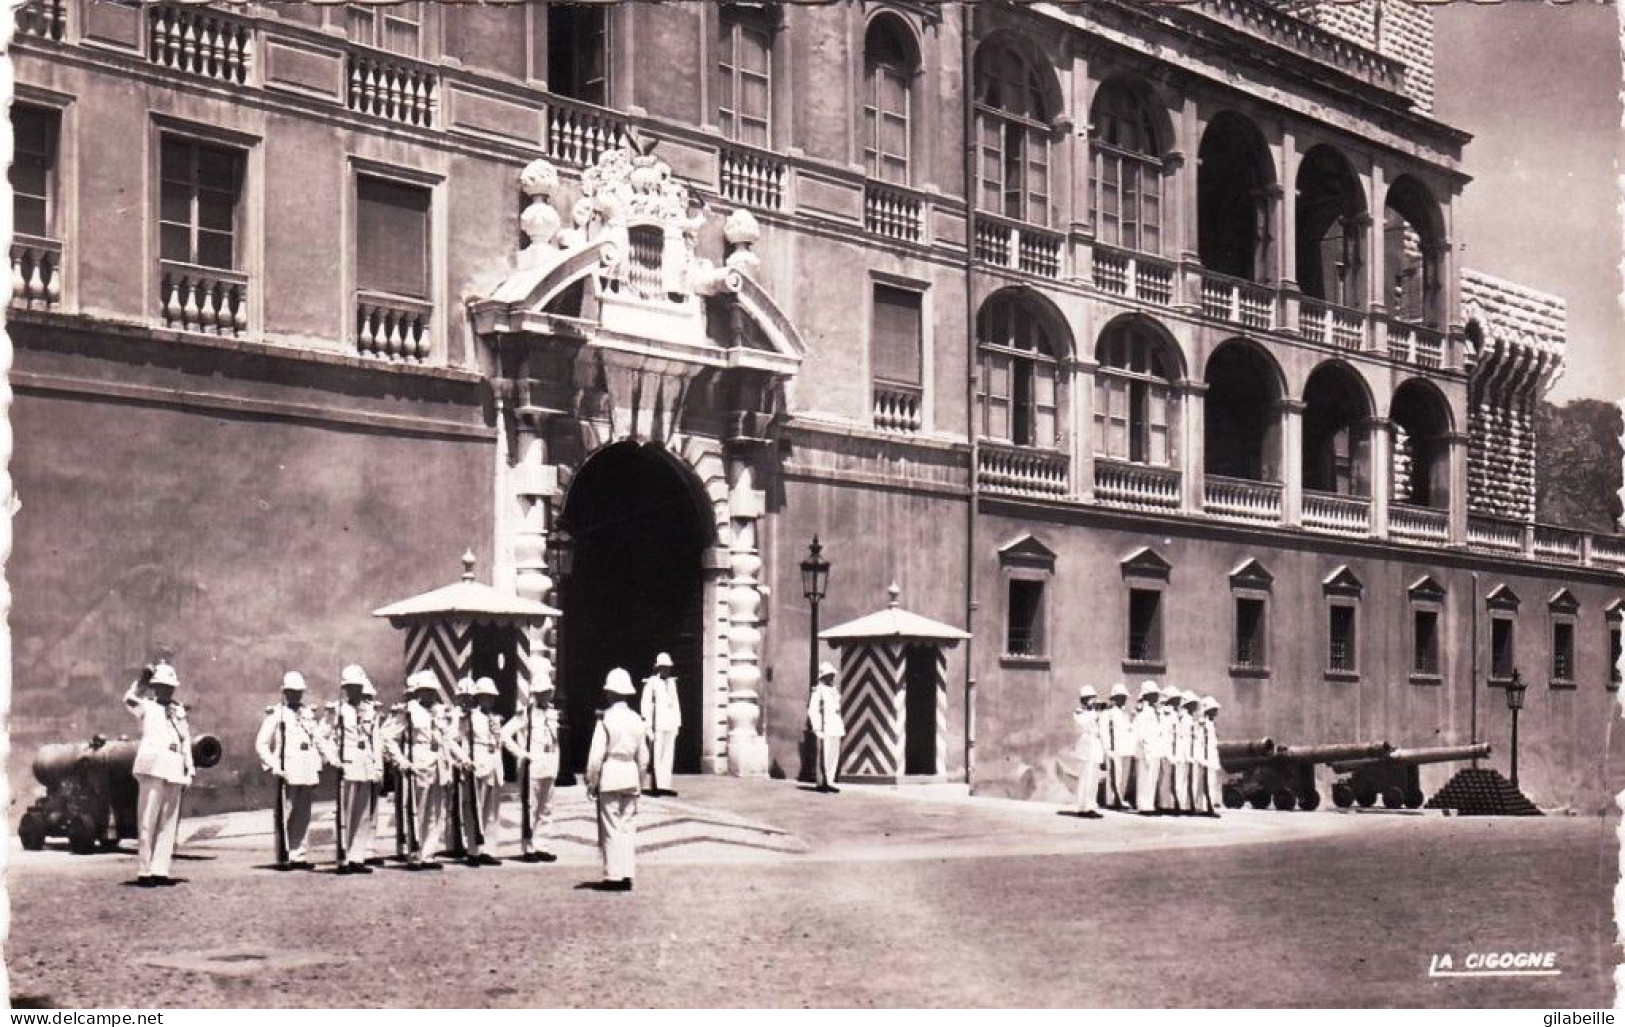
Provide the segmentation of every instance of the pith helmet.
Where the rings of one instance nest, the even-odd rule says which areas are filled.
[[[468,696],[474,694],[475,684],[472,678],[464,677],[457,681],[455,688],[455,695],[459,697]]]
[[[834,664],[828,661],[822,661],[818,668],[818,676],[819,680],[836,677],[838,675],[838,671]]]
[[[1211,697],[1207,697],[1201,700],[1201,708],[1203,712],[1212,712],[1220,709],[1221,705],[1217,700]]]
[[[1182,696],[1182,705],[1187,706],[1194,706],[1199,705],[1201,700],[1199,696],[1192,691],[1186,690]]]
[[[363,680],[361,687],[361,691],[364,698],[375,698],[378,694],[377,690],[370,680]]]
[[[440,692],[440,686],[433,672],[428,670],[420,670],[408,676],[406,683],[406,691],[410,693],[424,691]]]
[[[359,685],[364,688],[370,684],[368,677],[363,668],[357,664],[351,664],[342,668],[339,685]]]
[[[167,686],[173,688],[179,687],[178,676],[173,666],[166,662],[159,662],[154,667],[150,680],[151,684]]]
[[[1139,694],[1139,698],[1144,699],[1150,697],[1155,697],[1160,694],[1160,690],[1156,683],[1149,680],[1141,682]]]
[[[662,652],[655,657],[654,666],[656,670],[664,668],[669,669],[674,668],[674,664],[671,657],[668,653]]]
[[[1079,699],[1094,699],[1098,698],[1098,692],[1091,684],[1080,687],[1079,694]]]
[[[281,687],[283,691],[305,691],[307,687],[304,677],[300,671],[289,671],[284,674]]]
[[[624,668],[616,667],[609,671],[605,678],[604,691],[608,694],[617,696],[628,697],[635,695],[636,691],[629,674]]]
[[[472,692],[475,696],[486,695],[495,697],[501,695],[493,679],[489,677],[481,677],[474,684]]]
[[[1129,694],[1127,686],[1122,682],[1114,684],[1110,692],[1110,697],[1114,699],[1119,697],[1128,698]]]

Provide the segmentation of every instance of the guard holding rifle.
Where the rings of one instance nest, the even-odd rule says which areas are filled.
[[[386,751],[400,773],[405,821],[408,870],[439,870],[440,863],[424,859],[424,850],[440,836],[454,762],[463,759],[458,745],[447,735],[441,705],[443,693],[432,671],[420,670],[407,678],[408,700],[385,730]]]
[[[331,716],[324,732],[329,763],[339,770],[335,819],[337,874],[372,873],[366,862],[370,855],[376,814],[376,786],[382,775],[379,729],[373,704],[365,702],[365,690],[371,686],[363,668],[354,664],[344,667],[339,678],[343,697],[331,706]]]
[[[276,870],[311,870],[315,865],[306,859],[306,837],[311,817],[311,809],[324,757],[319,746],[320,729],[314,712],[302,702],[307,685],[300,671],[289,671],[282,678],[282,703],[268,707],[256,740],[256,749],[263,767],[277,779],[277,798],[275,810]]]
[[[552,706],[554,689],[550,662],[544,655],[532,659],[532,684],[527,688],[522,680],[519,685],[521,708],[502,729],[502,745],[517,760],[520,780],[521,814],[521,862],[554,862],[557,857],[545,848],[552,812],[551,801],[559,766],[558,714]]]
[[[168,875],[177,836],[181,799],[195,772],[185,708],[172,700],[180,683],[172,665],[161,661],[156,666],[148,666],[127,691],[123,700],[130,712],[141,721],[141,737],[132,769],[138,785],[138,887],[172,886],[180,882]]]
[[[812,691],[808,707],[808,716],[810,728],[816,739],[817,791],[837,794],[840,790],[832,783],[838,778],[840,749],[845,732],[844,723],[840,709],[840,695],[834,684],[837,672],[835,666],[826,661],[819,665],[818,680]]]
[[[481,677],[476,681],[472,694],[475,705],[465,713],[465,745],[469,751],[470,765],[465,774],[468,803],[464,816],[467,829],[467,865],[472,866],[495,866],[501,861],[483,850],[495,842],[499,824],[500,791],[503,774],[501,755],[501,718],[493,709],[500,693],[490,677]]]

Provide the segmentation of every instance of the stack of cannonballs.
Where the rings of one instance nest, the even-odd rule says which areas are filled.
[[[1447,784],[1426,803],[1427,808],[1454,810],[1461,815],[1490,816],[1540,816],[1540,811],[1514,785],[1497,771],[1489,768],[1466,768],[1459,771]]]

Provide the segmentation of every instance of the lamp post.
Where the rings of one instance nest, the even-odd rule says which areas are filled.
[[[809,547],[808,557],[800,563],[804,595],[810,605],[809,656],[809,694],[816,685],[818,662],[819,606],[826,593],[830,563],[822,558],[822,547],[816,533]],[[817,741],[812,732],[810,720],[804,730],[802,749],[802,780],[816,780],[815,768],[817,757]]]
[[[1511,737],[1511,783],[1516,790],[1518,786],[1518,728],[1519,712],[1523,706],[1526,685],[1522,681],[1519,672],[1514,668],[1510,681],[1505,685],[1507,707],[1512,714]]]
[[[574,540],[561,525],[555,524],[548,536],[544,556],[548,574],[552,580],[554,605],[562,611],[564,582],[570,573],[573,564]],[[555,708],[559,718],[561,742],[570,737],[568,703],[557,701],[566,698],[567,692],[562,671],[564,663],[560,650],[562,638],[562,613],[555,619],[553,644],[555,661]],[[560,786],[570,786],[576,783],[571,763],[567,762],[560,766],[557,781]]]

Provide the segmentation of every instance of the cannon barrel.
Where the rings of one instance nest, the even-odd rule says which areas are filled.
[[[51,743],[40,747],[32,764],[33,775],[40,783],[49,789],[84,765],[106,773],[112,778],[128,778],[133,776],[133,767],[139,743],[128,740],[107,741],[98,736],[88,743]],[[194,765],[201,770],[216,766],[224,756],[223,744],[216,736],[205,734],[193,737],[191,747]]]
[[[1386,742],[1341,743],[1299,746],[1278,746],[1273,755],[1273,759],[1297,762],[1320,763],[1331,763],[1388,756],[1393,750],[1393,746]]]
[[[1426,748],[1395,749],[1384,756],[1353,760],[1339,761],[1332,764],[1332,770],[1341,773],[1346,773],[1388,762],[1414,765],[1488,758],[1491,752],[1489,743]]]
[[[1262,739],[1242,741],[1218,741],[1219,756],[1222,762],[1237,759],[1253,757],[1267,757],[1275,751],[1275,742],[1267,737]]]

